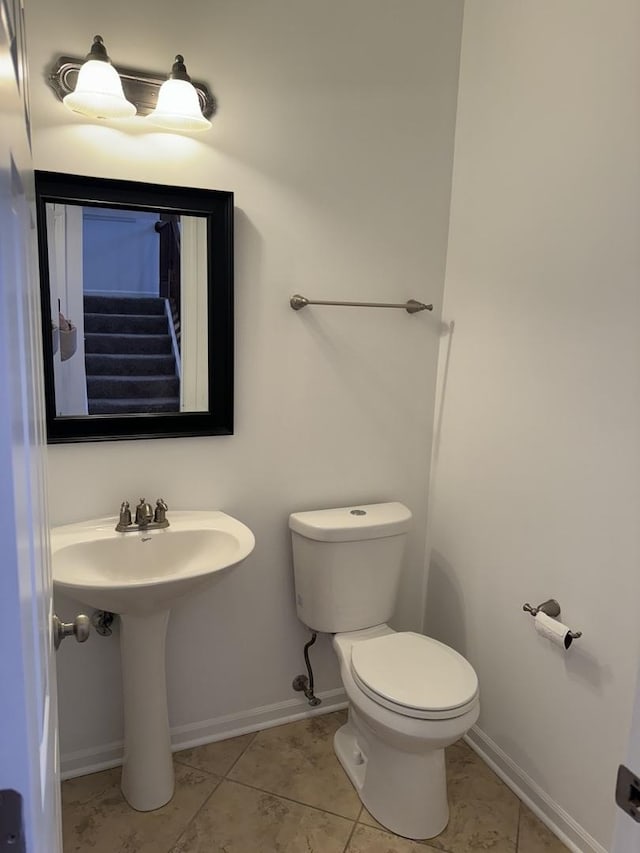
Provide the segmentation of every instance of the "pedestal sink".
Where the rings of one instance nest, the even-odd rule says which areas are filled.
[[[119,533],[114,531],[118,518],[108,517],[56,527],[51,530],[54,587],[90,607],[120,614],[124,710],[124,758],[122,774],[122,792],[131,806],[141,812],[159,808],[171,799],[175,788],[168,721],[165,665],[165,641],[170,609],[175,602],[210,585],[226,571],[246,558],[254,548],[254,536],[246,525],[225,513],[217,511],[175,511],[169,514],[170,526],[164,529]]]

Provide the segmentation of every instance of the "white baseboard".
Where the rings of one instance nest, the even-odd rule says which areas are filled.
[[[191,724],[171,728],[172,751],[178,751],[303,719],[336,711],[347,707],[346,696],[342,687],[316,694],[323,701],[319,707],[311,708],[303,698],[293,698],[280,703],[260,707]],[[61,778],[65,780],[122,765],[123,741],[108,744],[83,750],[60,754]]]
[[[606,849],[597,841],[560,806],[504,752],[501,748],[475,725],[464,738],[469,745],[494,771],[505,783],[558,838],[574,853],[609,853]]]

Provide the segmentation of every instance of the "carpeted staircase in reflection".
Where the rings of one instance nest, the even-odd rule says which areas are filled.
[[[85,355],[89,414],[114,414],[179,412],[179,384],[168,319],[165,312],[165,299],[152,297],[117,297],[86,295],[84,299]]]

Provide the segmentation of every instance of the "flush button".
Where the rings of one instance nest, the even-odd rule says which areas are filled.
[[[363,516],[367,514],[366,511],[359,509],[351,509],[350,514],[358,516]]]

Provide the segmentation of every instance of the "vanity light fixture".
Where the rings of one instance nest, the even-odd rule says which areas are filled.
[[[167,129],[191,131],[197,131],[208,130],[211,126],[211,122],[203,115],[197,92],[192,83],[185,66],[183,55],[177,54],[169,77],[162,85],[159,92],[156,109],[147,116],[147,121],[156,126]]]
[[[118,65],[118,72],[111,64],[101,37],[95,36],[90,54],[85,59],[71,56],[59,56],[49,69],[48,83],[60,100],[71,109],[91,118],[113,118],[153,115],[149,122],[157,126],[184,131],[206,130],[212,125],[208,120],[216,111],[216,103],[206,83],[189,79],[182,56],[177,56],[169,79],[164,75]],[[90,76],[94,73],[98,75],[99,83],[93,83]]]
[[[75,89],[63,97],[63,102],[68,109],[91,118],[101,119],[130,117],[136,114],[136,106],[126,99],[119,74],[111,63],[101,36],[96,34],[89,53],[79,70]]]

